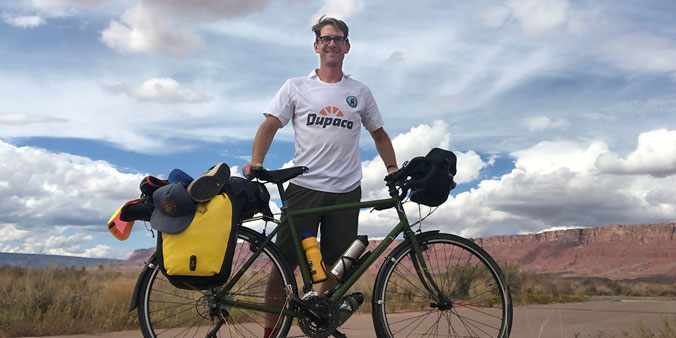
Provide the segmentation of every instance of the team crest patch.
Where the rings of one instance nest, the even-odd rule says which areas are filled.
[[[350,107],[355,108],[357,106],[358,102],[357,98],[354,96],[348,96],[346,99],[346,101]]]

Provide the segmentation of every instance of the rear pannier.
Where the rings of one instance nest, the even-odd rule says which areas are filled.
[[[233,256],[236,243],[237,228],[239,219],[239,208],[235,199],[231,199],[227,193],[222,193],[203,203],[194,203],[182,183],[173,183],[157,189],[153,194],[153,202],[155,206],[151,219],[152,227],[158,230],[157,249],[160,269],[174,286],[185,289],[205,289],[225,283],[230,275]]]

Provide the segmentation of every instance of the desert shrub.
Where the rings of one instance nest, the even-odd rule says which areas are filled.
[[[127,312],[137,273],[124,273],[99,269],[91,272],[80,268],[64,268],[28,269],[17,267],[0,267],[0,332],[8,336],[28,336],[102,332],[138,328],[136,316]]]
[[[551,274],[541,274],[525,271],[517,264],[507,262],[500,265],[512,293],[513,303],[517,305],[576,302],[590,300],[592,296],[621,296],[644,297],[676,297],[676,284],[639,282],[629,281],[619,281],[602,278],[567,278]]]

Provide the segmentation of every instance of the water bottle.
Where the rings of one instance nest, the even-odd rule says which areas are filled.
[[[339,325],[341,325],[347,321],[350,317],[359,307],[363,302],[364,298],[362,293],[356,292],[351,294],[344,297],[343,301],[339,307]]]
[[[368,237],[365,235],[361,235],[357,237],[357,238],[344,253],[340,259],[335,263],[330,272],[338,279],[342,278],[343,274],[348,270],[364,251],[368,244]]]
[[[310,232],[305,232],[301,237],[302,246],[305,251],[306,257],[310,271],[311,276],[314,283],[318,283],[323,281],[327,279],[326,271],[324,265],[321,253],[318,247],[317,239],[315,234]]]

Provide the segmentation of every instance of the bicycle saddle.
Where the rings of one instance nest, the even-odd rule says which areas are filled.
[[[255,177],[263,181],[279,184],[283,183],[289,180],[309,171],[308,167],[300,166],[276,170],[268,170],[261,168],[251,168],[251,171],[254,176]]]

